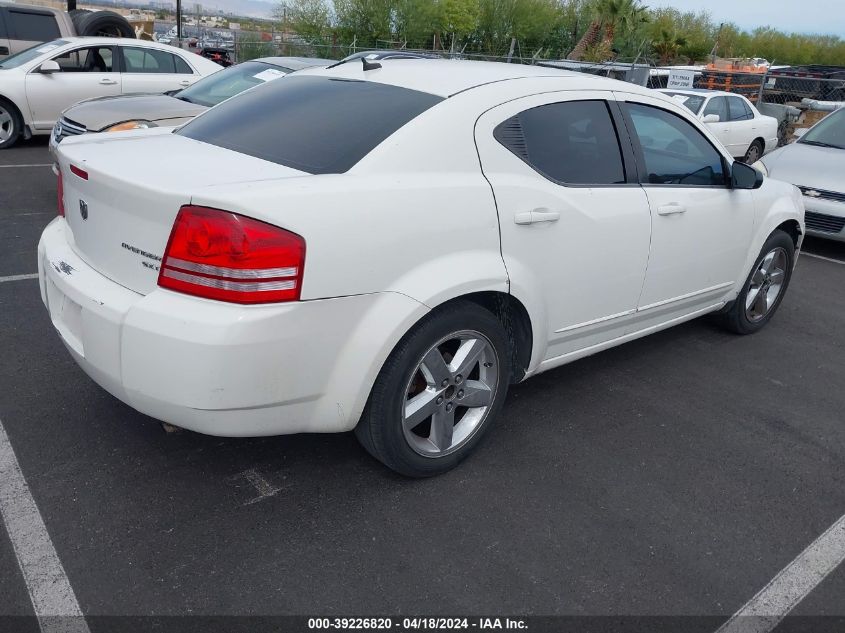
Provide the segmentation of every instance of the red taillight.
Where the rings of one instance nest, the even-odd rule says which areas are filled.
[[[58,173],[57,186],[57,208],[58,216],[63,217],[65,216],[65,212],[63,196],[63,179],[61,171],[59,169]]]
[[[305,256],[305,240],[298,235],[264,222],[222,210],[193,206],[183,206],[177,216],[163,258],[158,280],[160,287],[206,298],[238,303],[267,303],[299,300]]]

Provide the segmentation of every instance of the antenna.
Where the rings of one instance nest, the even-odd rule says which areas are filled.
[[[382,67],[380,63],[376,62],[369,62],[365,56],[361,58],[363,69],[365,71],[374,70]]]

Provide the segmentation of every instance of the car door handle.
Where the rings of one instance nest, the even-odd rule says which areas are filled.
[[[526,225],[545,222],[556,222],[560,217],[560,213],[543,208],[539,208],[531,211],[523,212],[519,212],[514,215],[514,220],[517,225]]]
[[[191,82],[188,80],[183,80],[178,83],[182,86],[188,87],[187,86],[191,85]]]
[[[5,46],[0,46],[0,55],[9,55],[9,48]]]
[[[117,81],[112,79],[102,78],[99,83],[102,85],[113,85],[117,84]]]
[[[664,216],[668,215],[681,214],[686,212],[686,207],[677,203],[669,203],[669,204],[658,206],[657,211],[659,215]]]

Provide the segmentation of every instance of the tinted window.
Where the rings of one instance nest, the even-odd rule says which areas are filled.
[[[728,97],[727,99],[729,103],[730,117],[730,121],[739,121],[753,118],[753,115],[742,98],[736,97]]]
[[[643,181],[652,184],[708,185],[725,185],[725,179],[723,161],[721,155],[694,126],[682,118],[659,108],[630,103],[628,108],[636,133],[641,145],[647,176]]]
[[[720,96],[719,97],[710,98],[704,110],[703,115],[715,114],[719,116],[721,122],[729,121],[726,99]]]
[[[173,54],[155,49],[147,49],[127,47],[122,47],[124,63],[124,72],[131,73],[168,73],[172,74],[176,72],[176,68]]]
[[[113,72],[113,56],[111,47],[91,47],[73,50],[53,58],[59,65],[63,72]]]
[[[27,12],[10,9],[7,14],[10,24],[9,28],[17,39],[43,42],[51,40],[60,36],[61,34],[53,14],[44,14]]]
[[[248,61],[215,73],[199,81],[188,88],[178,93],[177,98],[209,107],[216,105],[227,99],[248,89],[274,79],[282,77],[290,70],[262,62]]]
[[[0,38],[4,39],[8,37],[7,34],[2,9],[0,9]]]
[[[176,73],[181,74],[193,74],[192,68],[180,57],[177,55],[174,56],[176,71]]]
[[[551,104],[537,107],[524,111],[499,125],[494,132],[496,139],[544,176],[560,183],[575,184],[619,184],[625,182],[625,174],[615,129],[605,101],[577,101]]]
[[[179,130],[178,134],[200,141],[311,173],[341,173],[348,170],[373,149],[402,126],[443,99],[434,95],[380,83],[294,75],[279,81],[270,81],[224,102],[195,119]]]

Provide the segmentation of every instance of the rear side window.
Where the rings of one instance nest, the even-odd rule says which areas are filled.
[[[724,186],[726,182],[722,156],[695,127],[683,118],[659,108],[639,104],[629,103],[627,107],[641,147],[647,174],[646,183],[650,184],[692,186]]]
[[[753,115],[750,109],[747,105],[744,100],[738,97],[729,97],[728,100],[729,104],[730,118],[731,121],[738,121],[747,120],[753,118]]]
[[[176,132],[183,136],[313,174],[342,173],[351,168],[374,148],[408,122],[441,101],[441,97],[409,89],[366,81],[353,81],[323,77],[291,76],[280,80],[265,83],[225,101],[192,121]]]
[[[178,56],[174,56],[175,63],[176,73],[181,74],[193,74],[193,70],[182,58]]]
[[[59,37],[61,34],[53,14],[34,13],[10,9],[6,15],[10,22],[9,27],[15,38],[19,40],[32,41],[49,41]]]
[[[124,63],[124,71],[128,73],[167,73],[172,74],[176,73],[175,59],[173,55],[169,53],[155,49],[147,49],[127,47],[122,47]]]
[[[625,172],[615,128],[605,101],[573,101],[550,104],[528,109],[501,123],[494,131],[495,138],[506,147],[542,175],[558,183],[590,185],[601,184],[621,184],[625,182]]]

